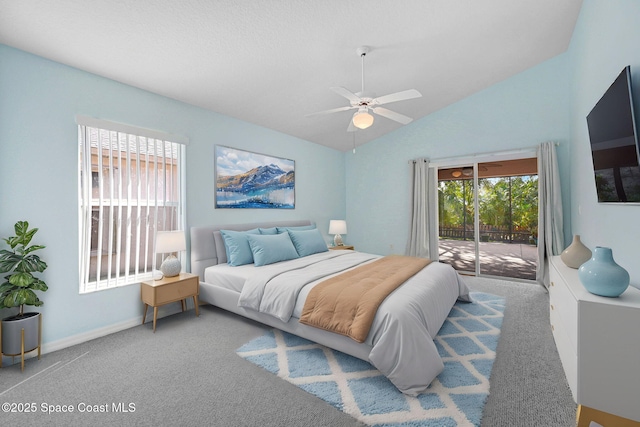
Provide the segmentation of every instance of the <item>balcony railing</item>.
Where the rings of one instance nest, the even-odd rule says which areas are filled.
[[[499,227],[484,225],[480,225],[480,242],[498,242],[524,244],[536,244],[535,234],[530,230],[511,230],[507,227]],[[460,227],[439,227],[439,238],[466,240],[474,240],[474,227]]]

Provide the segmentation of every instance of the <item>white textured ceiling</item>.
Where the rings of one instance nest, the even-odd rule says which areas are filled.
[[[567,50],[582,1],[569,0],[255,0],[0,0],[0,43],[127,84],[343,151],[352,148],[352,134],[345,132],[353,110],[307,119],[306,114],[349,105],[347,100],[328,89],[338,85],[358,93],[361,85],[361,58],[355,53],[358,46],[372,47],[365,59],[365,90],[379,96],[408,89],[417,89],[424,97],[385,105],[393,111],[418,119]],[[358,146],[401,127],[399,123],[377,116],[371,128],[355,133]]]

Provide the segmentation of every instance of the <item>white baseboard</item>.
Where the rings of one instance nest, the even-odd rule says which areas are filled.
[[[76,345],[88,341],[140,325],[142,320],[142,316],[115,324],[96,329],[68,337],[42,345],[42,353],[44,354],[52,352]]]
[[[41,354],[49,353],[60,350],[98,338],[127,329],[141,325],[142,319],[142,315],[119,323],[106,326],[50,342],[42,344],[41,350]],[[160,318],[181,312],[180,306],[176,304],[164,306],[159,308],[158,318]],[[13,362],[11,356],[3,356],[2,365],[3,367],[11,365],[12,363],[20,363],[20,356],[13,356]],[[147,314],[145,323],[153,322],[153,311],[152,307]],[[31,351],[25,355],[25,360],[30,358],[37,357],[37,351]],[[193,308],[192,305],[187,305],[187,309]]]

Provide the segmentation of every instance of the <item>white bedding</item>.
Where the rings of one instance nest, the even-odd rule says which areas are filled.
[[[433,340],[456,300],[468,298],[468,288],[450,265],[433,262],[386,298],[379,308],[366,341],[373,348],[369,354],[369,361],[386,376],[402,392],[413,395],[423,392],[444,367]],[[223,283],[231,289],[237,290],[239,281],[244,279],[238,305],[273,317],[287,323],[291,317],[298,318],[307,295],[314,285],[341,271],[379,258],[379,256],[350,251],[331,251],[261,267],[248,266],[237,271],[228,271],[239,267],[214,266],[208,268],[205,274],[207,283]],[[215,271],[221,271],[226,278],[215,275]]]
[[[249,264],[240,266],[233,266],[226,264],[219,264],[205,269],[204,278],[206,283],[214,283],[218,286],[238,292],[241,292],[245,282],[248,278],[256,272],[256,268],[253,264]]]
[[[322,280],[349,269],[379,258],[379,256],[352,251],[327,251],[289,261],[256,268],[256,273],[246,281],[240,296],[239,306],[252,309],[275,317],[284,322],[289,321],[293,314],[298,301],[303,304],[310,289]],[[298,312],[294,317],[299,318],[302,309],[300,305]]]

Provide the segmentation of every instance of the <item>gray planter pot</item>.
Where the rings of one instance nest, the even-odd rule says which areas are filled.
[[[37,348],[40,342],[40,320],[41,314],[36,312],[26,313],[22,316],[17,315],[8,317],[2,320],[2,343],[1,352],[6,355],[21,355],[21,330],[24,329],[24,353],[28,352]]]

